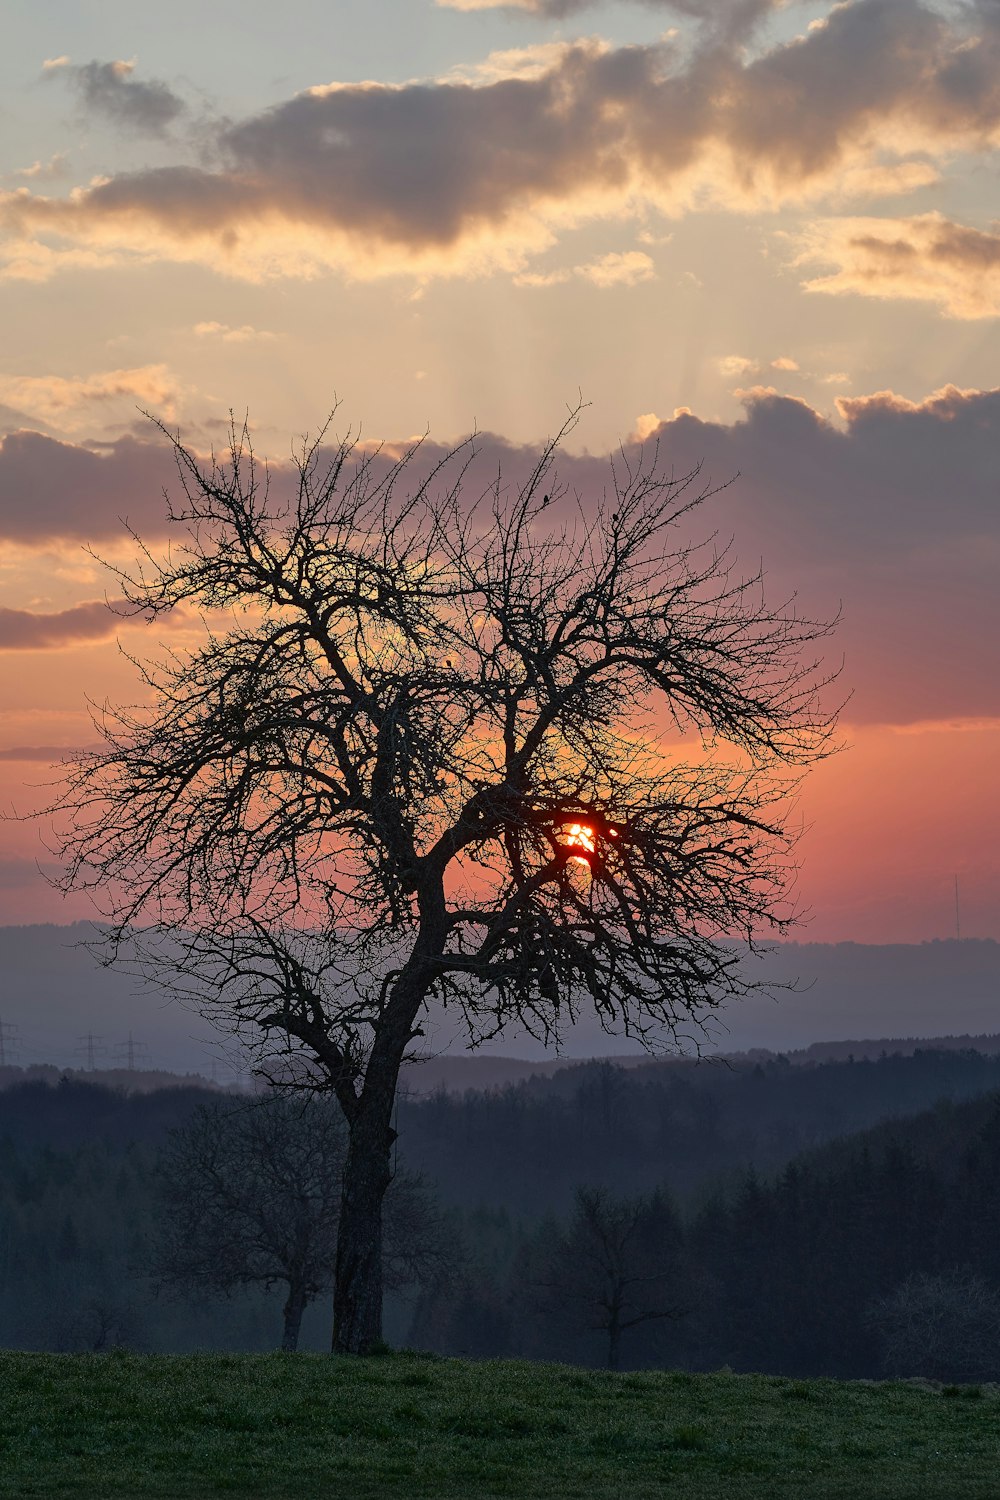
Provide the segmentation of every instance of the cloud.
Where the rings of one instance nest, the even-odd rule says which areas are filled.
[[[37,240],[18,238],[4,243],[0,238],[0,280],[46,281],[58,273],[75,270],[118,270],[151,263],[160,258],[151,247],[145,251],[61,245],[58,249]],[[3,195],[0,195],[0,217],[2,213]]]
[[[770,368],[784,372],[798,372],[800,367],[796,360],[786,356],[782,356],[770,361]]]
[[[761,17],[782,4],[784,0],[638,0],[644,7],[651,10],[664,10],[727,28],[750,29]],[[530,15],[543,20],[560,20],[594,7],[599,0],[435,0],[437,7],[466,12],[497,10]]]
[[[855,722],[902,722],[945,717],[998,716],[1000,710],[995,641],[1000,638],[1000,543],[996,522],[996,454],[1000,440],[1000,391],[962,391],[950,386],[917,403],[888,392],[837,401],[845,426],[838,427],[805,402],[762,389],[746,394],[746,419],[731,425],[707,422],[683,412],[648,435],[677,473],[702,463],[701,477],[716,483],[740,476],[722,498],[722,530],[735,532],[738,550],[747,560],[761,554],[780,588],[799,589],[802,606],[827,615],[842,601],[845,616],[835,646],[846,654],[845,687],[856,692],[847,714]]]
[[[68,157],[63,153],[54,153],[47,162],[37,160],[29,166],[17,170],[10,175],[16,178],[35,181],[48,181],[64,179],[69,175],[69,164]]]
[[[646,439],[647,462],[656,446],[662,467],[682,476],[701,464],[699,483],[719,485],[740,477],[697,515],[693,531],[735,535],[737,553],[752,571],[761,556],[769,569],[768,597],[783,597],[797,589],[802,609],[827,618],[843,601],[844,617],[832,650],[848,658],[843,687],[856,691],[849,712],[852,722],[906,722],[1000,716],[995,640],[1000,639],[1000,540],[996,534],[997,454],[1000,444],[1000,391],[945,388],[917,402],[887,391],[838,400],[838,419],[829,419],[807,403],[761,387],[745,394],[745,417],[734,423],[706,421],[681,408],[664,421],[650,411],[637,418],[633,437]],[[179,493],[168,445],[123,438],[99,451],[22,431],[0,442],[0,538],[41,549],[55,539],[90,540],[100,549],[123,539],[122,516],[155,544],[166,531],[162,492]],[[467,494],[479,493],[500,470],[511,488],[529,474],[538,452],[486,432],[478,438],[479,457],[467,480]],[[9,611],[9,629],[33,640],[66,630],[66,639],[80,638],[77,626],[112,633],[113,619],[90,601],[79,620]],[[609,484],[606,457],[568,452],[559,458],[559,477],[585,506],[595,502]],[[272,496],[286,494],[294,476],[280,453],[271,466]],[[415,481],[445,456],[446,446],[428,440],[413,471]],[[379,462],[387,463],[398,446],[389,442]],[[93,582],[79,584],[93,596]]]
[[[819,220],[804,232],[794,264],[834,264],[836,271],[804,281],[807,291],[835,295],[852,294],[889,299],[922,300],[938,305],[948,317],[967,320],[1000,317],[1000,232],[984,231],[951,221],[937,211],[901,219],[845,218]]]
[[[119,126],[155,136],[163,135],[186,110],[186,104],[162,81],[146,81],[134,78],[135,60],[95,61],[80,65],[72,64],[68,57],[49,60],[42,66],[46,75],[65,79],[80,97],[86,110]]]
[[[165,527],[162,489],[176,487],[176,472],[168,446],[125,437],[99,451],[29,431],[18,431],[0,440],[0,540],[37,544],[50,540],[91,541],[122,537],[125,519],[147,534],[161,537]]]
[[[736,355],[730,355],[719,358],[716,362],[717,368],[722,375],[727,378],[741,377],[756,372],[760,367],[758,361],[747,357]]]
[[[215,339],[227,343],[240,343],[258,341],[270,341],[276,337],[275,333],[256,329],[250,325],[243,325],[239,327],[232,327],[216,321],[206,321],[195,324],[192,330],[197,337]]]
[[[655,278],[655,266],[650,256],[642,252],[633,251],[619,253],[615,252],[603,255],[594,261],[575,268],[575,273],[599,288],[607,288],[615,286],[631,286]]]
[[[168,421],[176,416],[177,385],[164,364],[100,372],[85,377],[35,376],[0,376],[0,400],[36,418],[70,431],[90,427],[96,415],[124,397],[132,408],[137,405],[149,408]]]
[[[78,754],[81,747],[65,745],[60,746],[48,745],[28,745],[0,748],[0,762],[38,762],[54,764]]]
[[[642,443],[661,426],[662,420],[655,412],[641,414],[636,417],[633,430],[630,436],[635,442]]]
[[[121,617],[112,613],[115,607],[121,608],[125,602],[100,600],[82,603],[60,612],[46,614],[0,607],[0,651],[46,650],[91,643],[112,638],[123,623]]]
[[[557,40],[510,49],[494,50],[479,62],[457,64],[449,70],[443,83],[463,83],[481,87],[512,79],[533,80],[559,68],[568,54],[585,39],[572,42]],[[585,38],[586,45],[598,52],[605,53],[611,51],[610,46],[599,37]],[[321,88],[315,91],[322,96],[327,92]]]
[[[671,216],[707,208],[749,212],[913,190],[956,151],[986,149],[1000,141],[1000,8],[984,4],[944,14],[917,0],[856,0],[832,8],[825,26],[751,54],[728,34],[712,33],[686,54],[673,39],[615,48],[591,38],[560,45],[480,77],[392,84],[336,83],[316,87],[241,121],[205,127],[203,165],[182,162],[122,174],[56,198],[22,190],[0,196],[0,229],[8,238],[4,275],[41,277],[59,270],[61,256],[87,253],[114,265],[133,257],[195,262],[250,280],[340,272],[347,276],[521,273],[575,224],[656,210]],[[111,74],[109,98],[140,86],[129,75]],[[707,2],[683,6],[690,15],[715,12]]]
[[[582,278],[601,290],[622,285],[628,287],[656,278],[656,271],[652,258],[643,252],[610,252],[590,262],[570,268],[564,268],[548,272],[522,272],[513,278],[516,285],[528,287],[546,287],[565,283],[573,277]]]
[[[591,6],[595,0],[435,0],[437,7],[466,12],[498,9],[525,13],[542,18],[560,19],[579,12]]]

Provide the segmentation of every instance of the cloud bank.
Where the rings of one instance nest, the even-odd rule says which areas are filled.
[[[59,198],[22,189],[0,196],[1,255],[6,275],[42,277],[90,255],[94,264],[123,264],[131,257],[201,262],[238,277],[311,276],[336,268],[349,276],[475,274],[498,269],[517,271],[573,224],[652,207],[670,215],[705,206],[745,211],[910,190],[935,179],[938,162],[959,151],[988,150],[1000,139],[1000,8],[986,0],[947,17],[917,0],[855,0],[835,7],[804,36],[749,56],[733,37],[712,32],[688,55],[668,36],[653,44],[612,48],[594,39],[548,46],[540,69],[503,74],[392,85],[335,83],[316,87],[243,121],[213,126],[203,145],[218,166],[183,162],[114,176]],[[144,111],[152,123],[157,108],[132,77],[93,63],[96,108]],[[700,2],[683,7],[698,15],[714,9]]]
[[[122,624],[122,618],[112,612],[123,607],[125,601],[88,601],[56,613],[36,613],[24,610],[0,607],[0,651],[47,650],[111,639]]]
[[[685,410],[664,421],[648,412],[639,420],[648,458],[657,443],[662,466],[682,475],[700,464],[702,481],[717,485],[741,476],[700,513],[696,528],[734,534],[738,553],[752,569],[761,555],[771,573],[770,594],[799,589],[805,609],[827,618],[843,600],[845,618],[835,645],[847,655],[846,685],[857,689],[849,714],[857,721],[917,722],[948,717],[1000,717],[995,641],[1000,638],[1000,545],[996,537],[997,452],[1000,448],[1000,389],[968,392],[949,387],[917,403],[887,392],[838,401],[840,425],[803,402],[760,388],[746,394],[746,418],[731,424],[704,421]],[[128,437],[97,450],[22,431],[0,443],[0,538],[40,547],[61,539],[107,543],[122,538],[122,516],[154,544],[166,533],[162,489],[177,493],[176,477],[167,446]],[[22,649],[111,635],[115,624],[103,606],[88,602],[51,618],[7,610],[0,618],[0,644]],[[510,486],[527,476],[537,453],[487,433],[478,439],[480,469],[468,476],[468,493],[479,493],[499,467]],[[566,452],[559,460],[560,477],[588,504],[602,494],[609,479],[608,459]],[[427,442],[413,474],[423,474],[446,453],[445,446]],[[271,466],[276,496],[291,476],[279,461]]]

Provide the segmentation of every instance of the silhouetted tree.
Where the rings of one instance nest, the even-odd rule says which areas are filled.
[[[575,1212],[568,1226],[549,1226],[543,1233],[543,1258],[534,1275],[540,1312],[569,1333],[594,1330],[606,1336],[606,1361],[608,1369],[619,1369],[623,1334],[641,1325],[680,1317],[684,1309],[678,1297],[680,1228],[672,1206],[663,1193],[629,1199],[616,1199],[603,1190],[581,1189],[577,1191]]]
[[[786,795],[800,771],[829,750],[831,726],[810,649],[830,628],[764,602],[759,577],[741,577],[724,549],[690,541],[691,511],[709,492],[660,470],[656,453],[612,464],[609,499],[570,498],[553,471],[557,445],[573,425],[574,413],[515,495],[497,480],[471,505],[461,494],[476,443],[470,438],[405,490],[420,444],[395,457],[345,441],[303,449],[291,493],[281,493],[236,427],[227,462],[204,465],[174,440],[183,498],[169,513],[178,537],[169,553],[117,578],[128,609],[151,621],[208,611],[204,641],[142,668],[144,707],[101,714],[104,747],[79,759],[61,800],[65,888],[95,890],[109,919],[107,961],[124,958],[244,1036],[260,1074],[335,1093],[350,1128],[337,1247],[334,1348],[362,1352],[381,1337],[381,1203],[391,1177],[392,1113],[401,1061],[419,1037],[426,1003],[445,999],[475,1043],[515,1019],[547,1039],[589,1002],[608,1029],[623,1028],[641,1040],[697,1032],[705,1012],[755,986],[729,936],[747,940],[788,924]],[[687,733],[698,748],[686,764],[673,743]]]
[[[153,1251],[151,1272],[161,1284],[229,1293],[237,1286],[286,1284],[282,1349],[296,1349],[302,1316],[311,1301],[332,1289],[347,1137],[343,1118],[331,1100],[273,1096],[239,1104],[221,1103],[200,1107],[189,1122],[173,1130],[160,1160],[158,1176],[163,1214],[160,1239]],[[448,1259],[442,1222],[432,1198],[418,1177],[399,1171],[387,1195],[383,1255],[383,1283],[390,1288],[404,1288],[440,1275]]]

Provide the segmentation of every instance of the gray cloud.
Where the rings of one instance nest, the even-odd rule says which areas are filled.
[[[621,213],[628,200],[658,203],[673,213],[709,200],[738,209],[838,193],[897,192],[934,177],[928,156],[991,144],[1000,128],[1000,8],[965,11],[954,25],[918,0],[857,0],[837,7],[810,33],[748,60],[732,38],[714,35],[683,61],[673,41],[610,50],[590,41],[552,48],[537,70],[480,81],[336,85],[310,90],[246,120],[217,128],[210,144],[220,169],[184,164],[120,175],[68,200],[20,194],[0,199],[0,221],[10,235],[52,234],[105,246],[204,260],[241,275],[306,274],[336,264],[355,274],[414,269],[413,255],[425,255],[419,269],[481,267],[492,243],[525,253],[556,233],[567,214]],[[691,0],[688,8],[709,14],[713,7]],[[755,11],[728,8],[730,18]]]
[[[0,762],[35,762],[55,764],[76,755],[81,747],[71,746],[29,745],[0,748]],[[84,748],[98,748],[94,746]]]
[[[56,613],[36,613],[24,610],[0,607],[0,651],[53,649],[104,640],[113,637],[122,622],[120,616],[113,613],[113,606],[104,600],[83,603]]]
[[[122,536],[124,519],[153,534],[163,534],[162,490],[177,478],[168,449],[126,437],[102,451],[62,442],[33,431],[18,431],[0,440],[0,539],[31,543],[50,539],[91,540]]]
[[[661,11],[695,20],[715,36],[732,41],[749,37],[760,22],[780,5],[781,0],[637,0],[647,10]],[[441,7],[466,11],[500,9],[511,14],[530,15],[542,20],[562,20],[593,8],[600,0],[436,0]]]
[[[650,10],[664,10],[717,25],[743,27],[754,24],[761,16],[773,10],[780,0],[638,0],[639,4]],[[600,0],[436,0],[439,7],[467,11],[477,11],[495,9],[535,16],[540,19],[564,19],[593,8]]]
[[[121,60],[100,63],[95,60],[79,66],[68,62],[46,68],[46,78],[62,78],[69,82],[80,97],[85,109],[120,126],[154,135],[162,135],[186,110],[185,102],[161,81],[136,79],[133,75],[135,63]]]
[[[997,534],[997,452],[1000,447],[1000,390],[964,392],[950,387],[917,404],[886,393],[840,400],[841,426],[799,401],[762,390],[748,396],[745,419],[732,424],[708,422],[683,411],[658,425],[646,445],[647,458],[658,441],[661,464],[681,475],[701,463],[701,482],[717,485],[741,477],[699,513],[694,529],[734,535],[737,553],[752,570],[763,556],[772,596],[798,589],[802,608],[826,618],[843,602],[845,619],[834,646],[848,657],[844,685],[856,689],[851,718],[905,723],[948,716],[1000,716],[995,640],[1000,639],[1000,539]],[[166,446],[125,438],[101,453],[21,432],[0,445],[0,536],[41,545],[61,536],[103,541],[121,537],[123,514],[151,540],[165,535],[162,488],[176,494],[176,479]],[[59,616],[0,615],[0,644],[25,647],[111,635],[115,620],[92,602]],[[467,479],[467,494],[479,493],[499,467],[512,487],[528,474],[537,454],[487,432],[477,440],[480,467]],[[588,504],[601,494],[608,482],[607,459],[566,453],[558,460],[561,479]],[[427,442],[413,471],[416,480],[444,455],[443,445]],[[286,464],[271,466],[276,497],[290,477]]]
[[[680,472],[700,461],[703,473],[719,483],[739,472],[739,479],[723,498],[723,529],[731,528],[742,558],[763,557],[775,588],[799,591],[802,607],[827,615],[842,600],[844,619],[835,644],[846,656],[845,685],[856,692],[848,713],[856,721],[908,722],[952,716],[1000,716],[1000,680],[996,671],[996,642],[1000,637],[1000,537],[997,526],[997,449],[1000,438],[1000,390],[965,393],[949,387],[921,404],[909,403],[887,393],[837,402],[847,426],[839,429],[803,403],[766,392],[749,399],[746,421],[729,426],[682,414],[662,424],[652,439]]]

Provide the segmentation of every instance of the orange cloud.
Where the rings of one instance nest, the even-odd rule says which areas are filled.
[[[65,431],[89,426],[97,413],[116,401],[126,399],[132,416],[136,404],[154,409],[168,421],[176,417],[177,385],[164,364],[99,372],[85,377],[35,376],[0,376],[0,400],[46,423],[56,424]]]
[[[856,294],[871,297],[925,301],[936,304],[947,316],[967,320],[1000,317],[1000,233],[983,231],[951,221],[937,211],[901,219],[845,218],[820,220],[803,233],[795,264],[833,264],[836,270],[804,281],[807,291],[832,295]]]
[[[523,272],[513,278],[516,285],[530,287],[544,287],[564,283],[575,277],[585,280],[601,290],[621,286],[630,287],[656,278],[655,264],[650,256],[643,252],[611,252],[587,263],[546,273]]]
[[[197,337],[215,339],[225,343],[239,343],[274,340],[277,336],[273,333],[263,330],[259,330],[248,324],[237,327],[232,327],[216,321],[205,321],[195,324],[192,330]]]

